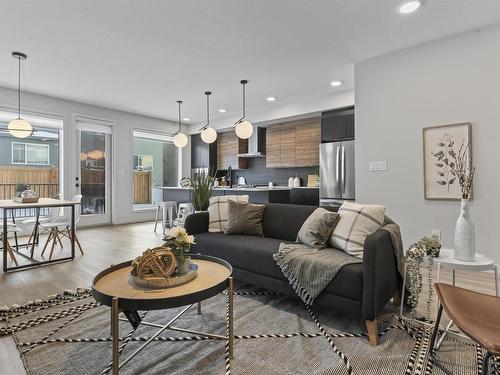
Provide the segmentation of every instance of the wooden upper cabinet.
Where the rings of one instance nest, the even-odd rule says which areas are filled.
[[[281,132],[279,126],[271,126],[267,128],[266,135],[266,168],[275,168],[281,166]]]
[[[266,141],[266,167],[270,168],[283,167],[300,167],[315,166],[319,165],[319,145],[321,142],[321,132],[320,117],[293,121],[272,125],[267,128]]]
[[[319,118],[317,122],[310,125],[310,154],[309,166],[319,166],[319,151],[321,140],[321,128]]]
[[[229,132],[225,133],[219,133],[217,140],[217,170],[226,170],[230,165],[232,169],[246,169],[246,159],[238,157],[238,154],[247,152],[248,148],[248,140],[239,139],[234,132]]]

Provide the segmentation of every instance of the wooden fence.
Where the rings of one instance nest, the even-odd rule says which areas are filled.
[[[151,203],[152,188],[151,183],[152,180],[151,171],[134,171],[133,178],[133,184],[134,204],[146,204]]]
[[[0,166],[0,199],[11,199],[15,196],[16,184],[23,183],[29,185],[31,189],[38,193],[40,197],[55,197],[59,192],[59,173],[58,168],[52,167],[40,168],[17,166]]]

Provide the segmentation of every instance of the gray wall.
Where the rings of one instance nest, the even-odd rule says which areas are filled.
[[[496,26],[443,39],[365,61],[355,65],[356,143],[356,196],[359,201],[386,205],[389,215],[394,217],[401,225],[406,246],[435,229],[441,229],[444,246],[453,246],[454,229],[459,210],[459,201],[429,201],[424,199],[422,161],[422,128],[430,126],[466,122],[472,122],[473,160],[477,168],[471,212],[476,228],[477,250],[492,257],[500,264],[499,236],[500,218],[500,202],[497,195],[500,190],[499,162],[500,158],[500,41],[500,27]],[[370,160],[387,160],[387,170],[382,172],[369,172],[368,165]]]

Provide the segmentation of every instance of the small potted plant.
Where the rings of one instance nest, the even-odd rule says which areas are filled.
[[[21,197],[23,192],[30,189],[30,187],[28,184],[22,183],[18,183],[16,186],[15,190],[16,194],[15,196],[19,198],[20,197]]]
[[[432,259],[438,257],[441,249],[441,244],[437,237],[434,236],[430,237],[425,237],[410,246],[405,255],[405,260],[408,280],[407,284],[409,293],[408,302],[414,314],[419,301],[419,296],[422,289],[422,279],[421,268],[425,265],[427,272],[427,280],[428,294],[426,304],[426,320],[430,322],[430,317],[433,294]]]
[[[210,172],[212,173],[196,175],[191,178],[191,192],[192,202],[194,207],[196,211],[207,211],[209,204],[209,200],[212,194],[214,185],[215,177],[215,172]]]
[[[189,272],[191,263],[190,258],[186,253],[189,253],[192,244],[195,244],[193,235],[188,235],[185,228],[179,227],[173,227],[167,231],[164,239],[165,243],[164,246],[169,248],[175,256],[177,264],[177,274],[181,275]]]

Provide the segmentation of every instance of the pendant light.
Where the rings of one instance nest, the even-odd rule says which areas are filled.
[[[246,113],[246,104],[245,89],[245,85],[249,82],[246,80],[241,80],[240,82],[242,85],[242,93],[243,113],[243,117],[235,123],[235,131],[237,136],[242,139],[246,139],[250,138],[253,133],[253,126],[249,121],[245,119]]]
[[[210,122],[210,121],[209,98],[212,93],[207,91],[205,93],[207,100],[207,123],[204,127],[200,129],[201,131],[201,137],[203,141],[204,142],[208,144],[215,142],[217,138],[217,133],[215,129],[209,126]]]
[[[30,123],[20,117],[21,109],[21,61],[27,59],[27,56],[25,54],[18,52],[12,52],[12,57],[18,60],[18,117],[8,123],[8,130],[11,135],[17,138],[25,138],[31,136],[33,133],[33,129]]]
[[[174,136],[173,141],[174,145],[178,148],[182,148],[186,146],[188,144],[188,140],[187,136],[183,133],[182,133],[181,112],[181,107],[182,101],[179,100],[177,101],[178,105],[178,118],[179,130],[172,136]]]

